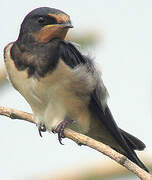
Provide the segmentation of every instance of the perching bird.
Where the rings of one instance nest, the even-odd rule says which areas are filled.
[[[71,23],[69,15],[60,10],[46,7],[41,7],[32,11],[26,16],[21,25],[20,32],[17,40],[7,45],[4,51],[5,64],[9,78],[14,88],[20,92],[24,97],[31,107],[34,115],[34,120],[38,127],[41,136],[41,131],[53,131],[57,130],[60,143],[62,139],[64,129],[68,127],[79,132],[87,135],[112,147],[112,148],[128,157],[132,161],[148,172],[148,170],[144,164],[139,160],[134,150],[142,150],[146,147],[140,140],[119,128],[113,118],[107,104],[107,98],[108,94],[99,73],[94,65],[93,60],[86,56],[82,55],[80,51],[75,47],[73,43],[66,41],[65,37],[69,29],[73,27]]]

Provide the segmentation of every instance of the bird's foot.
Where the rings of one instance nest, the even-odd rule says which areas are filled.
[[[38,125],[38,128],[39,134],[42,138],[42,133],[40,132],[46,132],[46,128],[45,124],[42,124],[42,123]]]
[[[66,120],[64,120],[53,130],[51,131],[54,133],[58,133],[58,139],[61,145],[62,144],[63,146],[62,139],[62,138],[66,137],[64,135],[64,129],[70,124],[74,122],[74,120],[64,119]]]

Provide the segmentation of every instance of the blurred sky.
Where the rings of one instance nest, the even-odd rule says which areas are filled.
[[[22,0],[1,0],[0,16],[1,21],[0,36],[0,59],[3,59],[3,49],[6,44],[12,41],[16,40],[22,20],[27,13],[33,9],[42,6],[54,7],[62,10],[70,15],[75,28],[70,31],[83,32],[90,30],[100,33],[100,38],[104,37],[104,41],[97,46],[87,50],[90,55],[94,57],[102,70],[104,82],[109,92],[110,96],[109,105],[114,116],[119,126],[124,129],[135,135],[145,142],[148,150],[152,145],[151,141],[152,133],[151,127],[152,127],[152,0],[100,0],[89,0],[85,1],[79,0],[75,1],[67,0],[32,0],[28,1]],[[37,128],[29,123],[21,121],[13,121],[1,116],[0,145],[1,143],[0,154],[0,179],[7,180],[25,179],[32,176],[56,171],[60,168],[86,163],[89,161],[105,157],[99,153],[86,147],[79,147],[70,140],[63,140],[65,145],[61,146],[57,140],[57,136],[44,133],[43,139],[39,137]],[[0,96],[0,105],[12,107],[26,111],[31,111],[29,106],[17,91],[10,86],[2,89]]]

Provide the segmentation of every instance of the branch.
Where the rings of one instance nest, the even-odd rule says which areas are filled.
[[[76,142],[77,143],[81,143],[90,147],[108,156],[112,159],[132,172],[137,175],[140,179],[145,180],[152,180],[152,175],[151,175],[139,167],[134,163],[128,159],[123,155],[118,153],[108,146],[89,137],[82,134],[80,134],[70,129],[65,129],[64,132],[65,137],[66,137]],[[33,123],[35,123],[32,114],[5,107],[0,107],[0,115],[3,115],[8,117],[12,119],[19,119],[27,121]]]

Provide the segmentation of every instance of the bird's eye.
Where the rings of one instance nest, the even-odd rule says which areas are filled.
[[[44,24],[45,22],[45,18],[43,17],[39,17],[38,21],[40,24]]]
[[[38,23],[42,26],[43,26],[51,24],[56,24],[57,23],[56,19],[50,16],[43,16],[45,17],[41,16],[38,18]]]

